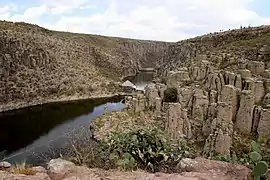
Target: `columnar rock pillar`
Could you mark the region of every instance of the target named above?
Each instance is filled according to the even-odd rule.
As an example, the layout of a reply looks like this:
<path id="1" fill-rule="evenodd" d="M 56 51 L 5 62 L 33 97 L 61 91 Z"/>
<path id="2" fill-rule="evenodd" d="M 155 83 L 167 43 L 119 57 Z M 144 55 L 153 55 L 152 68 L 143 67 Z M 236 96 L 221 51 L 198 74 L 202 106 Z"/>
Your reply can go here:
<path id="1" fill-rule="evenodd" d="M 268 109 L 263 109 L 261 112 L 261 116 L 258 127 L 257 131 L 259 135 L 259 138 L 262 138 L 266 140 L 270 140 L 270 110 Z"/>
<path id="2" fill-rule="evenodd" d="M 181 117 L 183 121 L 183 134 L 185 134 L 188 139 L 192 138 L 192 129 L 190 120 L 188 118 L 187 113 L 188 115 L 188 110 L 186 109 L 182 109 L 182 114 L 181 114 L 182 116 Z"/>
<path id="3" fill-rule="evenodd" d="M 207 96 L 198 94 L 195 94 L 193 98 L 194 98 L 193 102 L 192 111 L 192 119 L 197 120 L 195 121 L 203 122 L 206 118 L 207 112 L 209 101 Z"/>
<path id="4" fill-rule="evenodd" d="M 177 103 L 164 103 L 168 105 L 167 107 L 166 124 L 166 130 L 168 134 L 171 138 L 176 138 L 183 134 L 183 122 L 181 114 L 181 104 Z"/>
<path id="5" fill-rule="evenodd" d="M 255 99 L 253 94 L 252 91 L 249 91 L 245 90 L 241 92 L 240 105 L 239 109 L 237 113 L 235 125 L 235 129 L 241 133 L 244 134 L 250 134 L 251 132 L 252 126 L 253 112 L 255 103 Z"/>
<path id="6" fill-rule="evenodd" d="M 158 90 L 155 86 L 156 85 L 152 83 L 153 84 L 149 84 L 147 87 L 146 85 L 145 92 L 146 97 L 148 100 L 148 106 L 151 108 L 155 108 L 156 98 L 157 97 L 159 97 Z"/>
<path id="7" fill-rule="evenodd" d="M 226 103 L 222 102 L 219 102 L 217 108 L 217 118 L 212 121 L 211 130 L 211 134 L 209 134 L 204 147 L 204 152 L 207 154 L 214 152 L 221 155 L 229 155 L 230 153 L 230 148 L 232 143 L 232 139 L 231 137 L 233 132 L 232 111 L 232 107 Z"/>
<path id="8" fill-rule="evenodd" d="M 263 98 L 265 94 L 264 89 L 264 85 L 263 81 L 258 80 L 256 81 L 255 82 L 254 94 L 255 96 L 255 103 L 257 103 L 261 102 L 261 101 Z"/>
<path id="9" fill-rule="evenodd" d="M 155 114 L 156 112 L 156 117 L 160 117 L 161 115 L 162 101 L 163 100 L 159 97 L 156 97 L 156 104 L 155 102 L 156 106 L 156 111 Z"/>
<path id="10" fill-rule="evenodd" d="M 134 103 L 135 105 L 135 112 L 138 113 L 145 110 L 146 104 L 145 96 L 142 94 L 138 94 L 136 99 Z"/>
<path id="11" fill-rule="evenodd" d="M 222 90 L 220 96 L 219 100 L 220 102 L 224 102 L 231 106 L 232 108 L 232 115 L 234 121 L 237 112 L 238 102 L 238 98 L 237 94 L 238 94 L 237 90 L 234 86 L 230 85 L 225 85 Z"/>

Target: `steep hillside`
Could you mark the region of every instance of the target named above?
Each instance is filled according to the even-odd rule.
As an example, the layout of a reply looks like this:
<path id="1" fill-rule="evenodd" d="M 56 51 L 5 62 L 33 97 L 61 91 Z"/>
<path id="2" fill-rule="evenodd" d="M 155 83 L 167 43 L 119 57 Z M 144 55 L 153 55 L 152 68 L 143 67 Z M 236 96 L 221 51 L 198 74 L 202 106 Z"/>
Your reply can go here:
<path id="1" fill-rule="evenodd" d="M 172 107 L 169 112 L 174 113 L 175 109 L 186 118 L 178 119 L 179 124 L 173 124 L 168 126 L 168 131 L 179 136 L 174 128 L 179 131 L 188 132 L 192 131 L 195 136 L 202 134 L 194 139 L 202 141 L 204 145 L 202 148 L 205 155 L 210 156 L 214 154 L 229 155 L 234 152 L 238 153 L 247 152 L 248 148 L 246 146 L 251 139 L 256 139 L 264 145 L 268 147 L 268 154 L 270 147 L 270 44 L 270 26 L 260 26 L 262 27 L 245 28 L 218 33 L 210 34 L 179 42 L 170 46 L 164 57 L 163 62 L 158 71 L 158 76 L 162 82 L 167 85 L 157 84 L 155 88 L 157 88 L 161 95 L 167 87 L 177 89 L 177 103 L 171 105 Z M 185 124 L 187 120 L 188 118 L 188 125 Z M 155 97 L 151 99 L 154 101 Z"/>
<path id="2" fill-rule="evenodd" d="M 135 74 L 140 67 L 156 66 L 158 62 L 169 43 L 138 40 L 82 34 L 51 31 L 38 26 L 24 23 L 16 23 L 1 21 L 0 24 L 0 111 L 18 106 L 22 103 L 28 105 L 47 101 L 51 99 L 59 99 L 66 98 L 70 96 L 89 96 L 106 94 L 115 91 L 115 87 L 114 82 L 118 81 L 124 76 Z"/>
<path id="3" fill-rule="evenodd" d="M 176 70 L 180 67 L 185 67 L 197 65 L 201 64 L 202 61 L 206 60 L 210 62 L 216 69 L 235 69 L 245 69 L 248 62 L 249 63 L 253 63 L 250 61 L 262 61 L 265 65 L 266 69 L 270 67 L 270 26 L 262 26 L 256 27 L 245 28 L 227 31 L 219 33 L 212 33 L 194 38 L 178 42 L 174 44 L 170 45 L 163 59 L 163 65 L 159 66 L 161 67 L 159 73 L 172 70 Z"/>

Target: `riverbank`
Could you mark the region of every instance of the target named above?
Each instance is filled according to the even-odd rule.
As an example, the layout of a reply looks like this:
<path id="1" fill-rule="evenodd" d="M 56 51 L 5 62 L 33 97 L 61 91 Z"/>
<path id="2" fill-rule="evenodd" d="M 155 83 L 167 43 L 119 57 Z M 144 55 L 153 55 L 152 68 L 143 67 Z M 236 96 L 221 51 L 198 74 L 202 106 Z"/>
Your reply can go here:
<path id="1" fill-rule="evenodd" d="M 44 99 L 37 99 L 30 102 L 24 102 L 8 103 L 1 105 L 0 106 L 0 113 L 13 110 L 17 110 L 17 109 L 29 107 L 39 105 L 53 103 L 63 103 L 75 101 L 86 100 L 90 100 L 106 98 L 111 98 L 124 96 L 129 94 L 125 93 L 115 93 L 113 94 L 105 94 L 90 96 L 69 96 L 60 98 Z"/>

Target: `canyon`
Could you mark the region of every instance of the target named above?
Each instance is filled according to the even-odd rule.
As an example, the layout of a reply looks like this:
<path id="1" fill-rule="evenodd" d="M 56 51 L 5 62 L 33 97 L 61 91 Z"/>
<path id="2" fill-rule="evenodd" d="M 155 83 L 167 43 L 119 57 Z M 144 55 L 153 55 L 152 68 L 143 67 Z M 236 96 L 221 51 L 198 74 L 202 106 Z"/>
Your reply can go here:
<path id="1" fill-rule="evenodd" d="M 119 81 L 126 76 L 135 75 L 141 68 L 148 67 L 156 67 L 159 61 L 158 59 L 162 57 L 169 43 L 109 37 L 95 35 L 79 34 L 64 32 L 58 32 L 45 29 L 38 26 L 25 23 L 17 23 L 1 21 L 0 40 L 0 111 L 4 111 L 32 105 L 61 100 L 76 99 L 83 97 L 87 98 L 95 96 L 101 96 L 113 94 L 119 90 Z"/>
<path id="2" fill-rule="evenodd" d="M 96 119 L 91 126 L 97 139 L 102 139 L 114 131 L 130 131 L 136 127 L 148 124 L 160 124 L 166 134 L 173 139 L 186 139 L 197 143 L 198 153 L 205 158 L 210 158 L 216 155 L 225 156 L 237 155 L 239 157 L 245 153 L 249 153 L 251 140 L 257 140 L 266 154 L 270 154 L 270 26 L 250 27 L 209 34 L 173 43 L 149 41 L 52 31 L 33 25 L 22 23 L 0 22 L 3 26 L 0 33 L 0 112 L 53 100 L 58 102 L 62 99 L 99 96 L 120 93 L 121 80 L 125 77 L 134 75 L 142 69 L 147 68 L 155 68 L 155 76 L 153 82 L 147 85 L 144 93 L 138 93 L 125 97 L 125 110 L 120 113 L 112 112 Z M 199 165 L 209 164 L 204 171 L 191 170 L 190 173 L 178 174 L 172 177 L 165 175 L 144 174 L 145 179 L 186 179 L 233 179 L 249 179 L 250 171 L 239 165 L 245 174 L 239 175 L 231 168 L 236 164 L 218 162 L 201 158 Z M 167 102 L 165 97 L 168 89 L 176 89 L 176 98 L 171 102 Z M 135 174 L 124 176 L 134 180 L 142 177 Z M 77 174 L 66 179 L 74 179 L 81 175 Z M 76 167 L 68 162 L 63 162 L 76 169 L 81 167 Z M 93 171 L 88 169 L 85 174 L 93 174 Z M 8 178 L 14 175 L 4 173 Z M 126 111 L 133 112 L 131 117 Z M 45 173 L 47 179 L 51 178 Z M 224 168 L 216 168 L 220 165 Z"/>

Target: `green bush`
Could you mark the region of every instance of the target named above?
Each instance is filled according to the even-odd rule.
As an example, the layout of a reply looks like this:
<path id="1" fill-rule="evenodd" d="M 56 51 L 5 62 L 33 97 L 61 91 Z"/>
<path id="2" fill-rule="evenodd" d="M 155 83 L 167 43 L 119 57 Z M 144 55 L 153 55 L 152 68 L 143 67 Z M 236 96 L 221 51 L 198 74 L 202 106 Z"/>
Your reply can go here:
<path id="1" fill-rule="evenodd" d="M 144 127 L 130 132 L 124 133 L 118 133 L 120 132 L 113 133 L 108 137 L 102 141 L 103 147 L 103 151 L 109 151 L 110 156 L 110 160 L 112 160 L 116 167 L 121 169 L 128 170 L 140 168 L 142 169 L 146 169 L 152 172 L 161 171 L 167 171 L 165 172 L 173 171 L 179 161 L 180 160 L 188 155 L 189 150 L 188 146 L 174 142 L 165 138 L 165 134 L 160 130 L 154 127 Z"/>
<path id="2" fill-rule="evenodd" d="M 167 102 L 177 102 L 178 96 L 177 98 L 178 94 L 177 89 L 175 88 L 167 88 L 164 92 L 164 100 L 162 101 Z"/>

